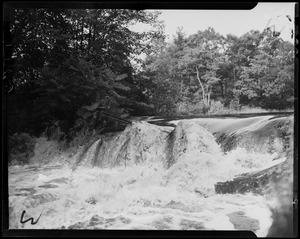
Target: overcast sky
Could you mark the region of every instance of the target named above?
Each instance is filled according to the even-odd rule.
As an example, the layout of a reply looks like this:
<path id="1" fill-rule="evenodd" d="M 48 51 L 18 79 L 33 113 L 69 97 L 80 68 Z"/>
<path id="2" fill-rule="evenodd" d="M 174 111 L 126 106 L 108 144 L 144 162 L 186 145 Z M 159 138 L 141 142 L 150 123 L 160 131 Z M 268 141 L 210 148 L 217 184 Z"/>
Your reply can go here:
<path id="1" fill-rule="evenodd" d="M 202 31 L 210 27 L 214 28 L 215 31 L 225 36 L 230 33 L 237 36 L 240 36 L 253 29 L 261 31 L 268 26 L 275 26 L 275 31 L 281 31 L 281 37 L 285 40 L 293 43 L 295 39 L 291 39 L 290 31 L 294 28 L 294 9 L 295 3 L 283 2 L 285 3 L 259 3 L 253 10 L 162 10 L 156 9 L 162 12 L 159 19 L 165 21 L 165 32 L 168 36 L 167 40 L 170 41 L 175 34 L 178 27 L 183 27 L 183 32 L 185 32 L 187 36 L 195 33 L 200 30 Z M 292 22 L 290 22 L 286 16 L 287 15 L 291 16 Z M 136 29 L 141 29 L 144 27 L 138 25 Z"/>

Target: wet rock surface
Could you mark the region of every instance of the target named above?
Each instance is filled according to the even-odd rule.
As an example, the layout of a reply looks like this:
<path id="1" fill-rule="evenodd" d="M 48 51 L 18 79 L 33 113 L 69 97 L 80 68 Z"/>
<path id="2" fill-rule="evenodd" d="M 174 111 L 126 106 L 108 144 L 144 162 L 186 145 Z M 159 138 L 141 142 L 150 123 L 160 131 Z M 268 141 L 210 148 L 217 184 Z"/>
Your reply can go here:
<path id="1" fill-rule="evenodd" d="M 221 153 L 220 146 L 216 142 L 212 134 L 202 127 L 198 125 L 194 122 L 185 121 L 181 121 L 170 134 L 168 138 L 167 137 L 168 142 L 167 143 L 168 147 L 167 160 L 168 168 L 175 164 L 179 160 L 183 160 L 191 155 L 200 155 L 201 153 L 216 154 Z"/>
<path id="2" fill-rule="evenodd" d="M 256 219 L 251 218 L 246 216 L 244 212 L 240 211 L 236 212 L 229 214 L 228 215 L 230 219 L 230 222 L 235 226 L 233 227 L 237 230 L 249 230 L 254 232 L 255 233 L 258 229 L 259 231 L 259 221 Z"/>
<path id="3" fill-rule="evenodd" d="M 84 228 L 89 229 L 105 229 L 109 228 L 113 225 L 117 225 L 122 226 L 122 224 L 128 224 L 132 221 L 128 218 L 126 218 L 122 216 L 111 218 L 106 218 L 96 215 L 94 215 L 91 219 L 85 222 L 78 222 L 74 224 L 69 226 L 68 229 L 80 229 Z"/>
<path id="4" fill-rule="evenodd" d="M 172 223 L 172 218 L 168 217 L 163 217 L 163 218 L 155 220 L 156 221 L 153 221 L 152 225 L 153 225 L 155 229 L 160 230 L 167 230 L 171 229 L 170 225 L 168 225 Z"/>
<path id="5" fill-rule="evenodd" d="M 183 231 L 184 230 L 205 230 L 205 228 L 202 223 L 200 223 L 195 221 L 184 219 L 186 220 L 181 220 L 180 225 Z"/>
<path id="6" fill-rule="evenodd" d="M 217 143 L 220 144 L 223 151 L 227 152 L 237 147 L 242 147 L 250 151 L 271 153 L 276 152 L 281 152 L 285 151 L 289 148 L 290 142 L 289 136 L 290 134 L 290 130 L 293 126 L 293 117 L 275 117 L 265 121 L 259 122 L 249 126 L 250 127 L 228 133 L 220 131 L 221 132 L 212 132 L 216 138 Z"/>
<path id="7" fill-rule="evenodd" d="M 230 193 L 246 193 L 250 192 L 259 194 L 263 195 L 272 191 L 277 184 L 288 181 L 292 174 L 293 166 L 293 160 L 291 155 L 289 155 L 287 160 L 279 164 L 266 169 L 257 171 L 258 172 L 247 173 L 240 175 L 236 176 L 236 177 L 233 181 L 220 182 L 215 185 L 215 189 L 217 193 L 223 194 Z"/>
<path id="8" fill-rule="evenodd" d="M 105 140 L 101 139 L 101 138 L 91 145 L 88 145 L 79 157 L 75 166 L 82 165 L 90 165 L 104 168 L 104 167 L 127 166 L 144 162 L 150 162 L 159 159 L 163 162 L 165 158 L 166 137 L 167 137 L 172 128 L 160 127 L 144 122 L 133 122 L 132 125 L 127 126 L 123 132 Z"/>
<path id="9" fill-rule="evenodd" d="M 58 199 L 59 198 L 55 195 L 50 193 L 39 193 L 41 194 L 36 194 L 28 196 L 25 201 L 24 204 L 24 206 L 29 207 L 36 207 L 42 204 L 49 203 L 47 202 L 52 202 Z"/>
<path id="10" fill-rule="evenodd" d="M 191 210 L 191 208 L 187 206 L 180 202 L 176 202 L 172 200 L 172 201 L 168 203 L 168 204 L 164 206 L 164 208 L 168 208 L 180 210 L 187 212 L 190 212 Z"/>
<path id="11" fill-rule="evenodd" d="M 31 195 L 37 192 L 37 190 L 33 188 L 17 188 L 16 191 L 17 192 L 16 195 L 24 196 Z"/>
<path id="12" fill-rule="evenodd" d="M 204 128 L 193 122 L 185 121 L 181 121 L 175 128 L 175 129 L 156 126 L 145 122 L 136 122 L 126 128 L 124 132 L 105 141 L 101 138 L 92 144 L 87 146 L 79 156 L 77 165 L 88 165 L 102 167 L 112 167 L 121 165 L 128 166 L 145 162 L 160 161 L 168 168 L 170 167 L 180 159 L 193 154 L 207 153 L 212 154 L 221 152 L 220 147 L 216 142 L 212 134 Z"/>
<path id="13" fill-rule="evenodd" d="M 56 188 L 59 186 L 52 184 L 44 184 L 46 185 L 41 185 L 37 187 L 44 188 Z"/>

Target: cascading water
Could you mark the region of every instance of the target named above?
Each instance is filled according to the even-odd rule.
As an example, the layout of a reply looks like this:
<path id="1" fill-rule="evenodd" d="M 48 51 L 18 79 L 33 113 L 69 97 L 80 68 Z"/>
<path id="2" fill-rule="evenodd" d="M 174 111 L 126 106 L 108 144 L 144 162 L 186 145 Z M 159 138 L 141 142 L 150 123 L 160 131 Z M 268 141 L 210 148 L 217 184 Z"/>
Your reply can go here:
<path id="1" fill-rule="evenodd" d="M 228 194 L 217 194 L 215 188 L 217 183 L 233 180 L 236 175 L 254 172 L 278 165 L 286 160 L 283 150 L 284 141 L 278 134 L 269 141 L 271 150 L 251 151 L 237 143 L 235 148 L 225 153 L 221 150 L 223 142 L 215 143 L 222 134 L 239 136 L 240 142 L 247 142 L 246 132 L 250 132 L 253 140 L 258 135 L 263 139 L 268 133 L 261 131 L 270 125 L 271 117 L 256 117 L 247 119 L 203 119 L 172 122 L 178 125 L 174 128 L 153 125 L 145 122 L 134 122 L 122 132 L 106 140 L 101 138 L 89 147 L 84 154 L 78 154 L 74 171 L 68 166 L 43 166 L 34 171 L 27 166 L 14 166 L 9 168 L 9 228 L 44 229 L 134 229 L 215 230 L 252 230 L 259 236 L 266 236 L 272 224 L 272 213 L 270 208 L 275 207 L 277 202 L 274 198 L 251 192 Z M 20 223 L 20 216 L 25 209 L 28 217 L 38 218 L 42 214 L 37 224 Z"/>

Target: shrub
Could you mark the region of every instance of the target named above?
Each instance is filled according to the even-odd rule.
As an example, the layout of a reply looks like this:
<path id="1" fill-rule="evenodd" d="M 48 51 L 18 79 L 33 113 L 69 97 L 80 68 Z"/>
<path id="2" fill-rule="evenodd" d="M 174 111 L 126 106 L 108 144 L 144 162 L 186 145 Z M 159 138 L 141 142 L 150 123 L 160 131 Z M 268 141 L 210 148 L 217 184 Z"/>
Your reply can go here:
<path id="1" fill-rule="evenodd" d="M 242 106 L 239 112 L 240 113 L 263 113 L 268 112 L 268 111 L 260 107 L 256 107 Z"/>
<path id="2" fill-rule="evenodd" d="M 30 136 L 30 135 L 26 133 L 23 133 L 19 134 L 15 134 L 11 136 L 9 136 L 8 141 L 8 160 L 9 164 L 25 164 L 29 162 L 29 158 L 33 156 L 34 154 L 34 150 L 36 142 L 36 139 Z"/>
<path id="3" fill-rule="evenodd" d="M 190 112 L 193 114 L 207 114 L 209 110 L 209 107 L 205 106 L 203 102 L 201 101 L 197 103 L 192 105 L 190 108 Z"/>
<path id="4" fill-rule="evenodd" d="M 209 112 L 211 114 L 221 114 L 225 112 L 225 109 L 223 104 L 219 101 L 214 101 L 212 100 L 210 105 Z"/>
<path id="5" fill-rule="evenodd" d="M 191 105 L 190 107 L 189 104 L 185 102 L 180 102 L 178 103 L 177 104 L 177 110 L 176 114 L 184 115 L 188 115 L 190 112 Z"/>
<path id="6" fill-rule="evenodd" d="M 61 130 L 61 126 L 60 126 L 59 122 L 56 122 L 56 123 L 52 125 L 47 127 L 45 131 L 46 134 L 49 139 L 50 140 L 59 141 L 63 141 L 66 137 L 66 133 Z"/>
<path id="7" fill-rule="evenodd" d="M 241 105 L 239 103 L 238 99 L 232 99 L 229 104 L 229 109 L 235 111 L 237 111 L 241 109 Z"/>

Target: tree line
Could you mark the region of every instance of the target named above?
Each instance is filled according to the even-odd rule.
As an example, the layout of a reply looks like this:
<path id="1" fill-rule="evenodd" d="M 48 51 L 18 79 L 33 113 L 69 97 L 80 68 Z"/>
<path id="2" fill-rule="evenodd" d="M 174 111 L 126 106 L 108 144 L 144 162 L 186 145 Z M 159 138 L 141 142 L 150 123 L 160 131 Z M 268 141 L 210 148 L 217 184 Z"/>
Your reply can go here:
<path id="1" fill-rule="evenodd" d="M 260 107 L 264 109 L 281 110 L 293 107 L 294 95 L 294 47 L 292 43 L 283 40 L 269 28 L 261 32 L 253 30 L 239 37 L 230 34 L 225 37 L 216 32 L 213 28 L 209 28 L 186 37 L 182 29 L 178 29 L 173 43 L 166 43 L 163 37 L 156 40 L 156 50 L 147 56 L 140 74 L 144 81 L 152 85 L 152 89 L 148 88 L 147 95 L 153 102 L 158 113 L 163 114 L 190 113 L 189 110 L 198 113 L 208 113 L 211 107 L 217 104 L 227 107 L 239 108 L 243 106 Z"/>
<path id="2" fill-rule="evenodd" d="M 59 128 L 61 132 L 61 138 L 71 140 L 81 129 L 97 130 L 101 132 L 108 127 L 117 127 L 116 122 L 106 117 L 107 114 L 123 119 L 133 115 L 163 115 L 187 113 L 206 113 L 217 104 L 224 106 L 240 107 L 244 105 L 272 109 L 283 109 L 293 107 L 294 86 L 294 45 L 284 41 L 269 29 L 260 32 L 253 30 L 240 37 L 232 35 L 222 36 L 211 28 L 189 36 L 185 35 L 182 29 L 178 29 L 173 43 L 167 43 L 162 23 L 158 21 L 159 12 L 152 12 L 123 9 L 28 9 L 10 9 L 9 37 L 5 38 L 5 44 L 13 46 L 11 51 L 5 51 L 4 77 L 11 77 L 12 89 L 6 94 L 8 133 L 25 132 L 36 135 Z M 129 27 L 137 23 L 151 24 L 152 29 L 144 32 L 135 32 Z M 143 53 L 147 55 L 144 60 L 138 56 Z"/>

